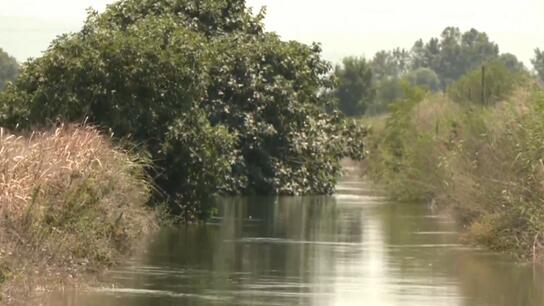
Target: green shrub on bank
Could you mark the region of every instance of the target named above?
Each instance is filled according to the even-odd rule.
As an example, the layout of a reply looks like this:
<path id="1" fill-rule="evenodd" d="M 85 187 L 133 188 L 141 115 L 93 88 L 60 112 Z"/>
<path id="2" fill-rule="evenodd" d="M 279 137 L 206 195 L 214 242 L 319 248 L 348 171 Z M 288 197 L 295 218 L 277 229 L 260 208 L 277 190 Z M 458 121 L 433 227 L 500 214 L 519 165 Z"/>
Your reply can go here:
<path id="1" fill-rule="evenodd" d="M 475 242 L 497 250 L 514 252 L 522 256 L 533 256 L 534 249 L 535 259 L 542 250 L 544 223 L 544 204 L 542 199 L 544 175 L 544 147 L 542 143 L 544 128 L 542 121 L 544 114 L 544 97 L 542 90 L 526 84 L 498 104 L 488 107 L 461 105 L 441 96 L 428 96 L 418 102 L 401 104 L 397 106 L 387 119 L 382 129 L 374 130 L 370 138 L 368 166 L 371 175 L 386 186 L 395 197 L 405 200 L 435 201 L 451 209 L 467 230 L 465 237 L 471 242 Z"/>
<path id="2" fill-rule="evenodd" d="M 308 46 L 297 42 L 283 42 L 276 34 L 265 32 L 262 25 L 263 14 L 254 15 L 246 8 L 244 0 L 168 1 L 123 0 L 112 5 L 102 14 L 91 13 L 81 32 L 63 36 L 54 41 L 42 57 L 26 64 L 18 80 L 0 96 L 0 124 L 13 128 L 28 129 L 50 125 L 60 121 L 91 122 L 118 137 L 135 141 L 150 152 L 156 172 L 152 173 L 163 197 L 171 204 L 171 212 L 190 218 L 207 216 L 210 196 L 217 192 L 274 194 L 331 193 L 340 170 L 339 160 L 354 150 L 344 146 L 360 140 L 361 129 L 345 129 L 347 124 L 335 111 L 325 112 L 333 107 L 328 94 L 333 85 L 330 75 L 331 66 L 321 59 L 319 45 Z"/>
<path id="3" fill-rule="evenodd" d="M 534 246 L 536 252 L 541 252 L 544 226 L 544 203 L 541 197 L 543 193 L 544 169 L 542 162 L 544 155 L 542 143 L 544 132 L 542 121 L 544 114 L 544 100 L 541 89 L 527 93 L 519 93 L 513 97 L 510 103 L 502 105 L 488 114 L 482 125 L 483 132 L 472 137 L 481 144 L 464 153 L 464 162 L 472 161 L 473 167 L 467 173 L 476 186 L 471 191 L 474 203 L 478 203 L 477 209 L 470 208 L 467 204 L 459 201 L 460 210 L 471 212 L 468 216 L 471 224 L 468 236 L 497 250 L 519 250 L 524 255 L 538 255 L 532 254 Z"/>
<path id="4" fill-rule="evenodd" d="M 412 114 L 420 109 L 420 102 L 430 94 L 422 88 L 413 87 L 404 82 L 403 87 L 403 98 L 390 105 L 390 114 L 384 119 L 385 123 L 380 130 L 376 130 L 369 136 L 370 150 L 368 158 L 369 170 L 372 176 L 389 187 L 392 197 L 403 200 L 422 197 L 430 192 L 428 184 L 419 179 L 419 168 L 413 164 L 423 162 L 418 158 L 434 156 L 426 152 L 422 156 L 420 152 L 430 148 L 429 143 L 434 135 L 418 130 Z M 413 145 L 417 142 L 418 146 Z"/>

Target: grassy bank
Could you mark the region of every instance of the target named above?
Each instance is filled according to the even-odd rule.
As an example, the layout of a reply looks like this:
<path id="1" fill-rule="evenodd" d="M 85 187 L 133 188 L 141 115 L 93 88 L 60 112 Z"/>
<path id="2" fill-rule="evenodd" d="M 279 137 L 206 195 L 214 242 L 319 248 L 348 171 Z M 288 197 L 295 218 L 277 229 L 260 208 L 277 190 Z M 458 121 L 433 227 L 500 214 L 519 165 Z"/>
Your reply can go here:
<path id="1" fill-rule="evenodd" d="M 15 136 L 0 128 L 0 299 L 6 301 L 15 296 L 36 291 L 38 287 L 47 284 L 54 287 L 69 283 L 82 272 L 99 271 L 113 264 L 130 251 L 143 232 L 150 230 L 154 225 L 154 221 L 145 207 L 151 189 L 144 179 L 143 168 L 144 164 L 135 156 L 112 146 L 109 139 L 101 135 L 94 128 L 70 126 L 22 137 Z"/>
<path id="2" fill-rule="evenodd" d="M 444 95 L 428 95 L 414 88 L 406 98 L 395 105 L 388 116 L 368 121 L 373 125 L 368 148 L 370 152 L 365 171 L 376 180 L 384 184 L 392 196 L 400 200 L 416 200 L 434 202 L 450 209 L 466 229 L 464 237 L 469 242 L 486 246 L 494 250 L 512 252 L 524 258 L 539 260 L 544 242 L 544 140 L 544 93 L 536 84 L 530 84 L 513 91 L 508 97 L 491 105 L 479 106 L 474 104 L 454 102 Z"/>

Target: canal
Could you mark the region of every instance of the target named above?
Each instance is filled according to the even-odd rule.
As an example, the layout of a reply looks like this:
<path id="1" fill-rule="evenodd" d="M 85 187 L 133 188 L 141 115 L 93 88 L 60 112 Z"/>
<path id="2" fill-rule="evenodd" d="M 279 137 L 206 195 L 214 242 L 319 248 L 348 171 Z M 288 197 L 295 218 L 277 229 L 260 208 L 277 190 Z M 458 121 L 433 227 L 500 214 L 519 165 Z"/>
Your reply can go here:
<path id="1" fill-rule="evenodd" d="M 330 196 L 290 197 L 245 197 L 223 198 L 218 201 L 218 216 L 205 225 L 192 225 L 162 230 L 151 240 L 145 253 L 104 275 L 103 284 L 87 292 L 56 292 L 42 299 L 39 304 L 49 306 L 84 306 L 257 305 L 300 305 L 333 306 L 347 305 L 458 306 L 544 306 L 544 283 L 542 270 L 529 264 L 518 263 L 508 257 L 465 246 L 459 243 L 458 229 L 450 217 L 438 214 L 427 205 L 420 203 L 397 203 L 389 201 L 375 188 L 361 180 L 355 172 L 341 179 L 336 195 Z"/>

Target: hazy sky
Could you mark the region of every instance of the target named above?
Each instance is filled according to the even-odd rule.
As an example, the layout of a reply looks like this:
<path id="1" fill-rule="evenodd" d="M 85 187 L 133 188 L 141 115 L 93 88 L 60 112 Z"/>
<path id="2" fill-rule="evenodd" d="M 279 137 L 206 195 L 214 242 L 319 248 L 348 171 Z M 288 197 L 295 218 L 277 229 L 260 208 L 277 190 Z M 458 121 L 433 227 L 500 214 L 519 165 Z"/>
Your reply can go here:
<path id="1" fill-rule="evenodd" d="M 268 8 L 266 23 L 268 30 L 276 31 L 286 39 L 293 39 L 308 43 L 315 41 L 322 43 L 326 60 L 337 61 L 345 55 L 365 55 L 370 57 L 378 50 L 398 47 L 410 48 L 415 40 L 419 38 L 427 39 L 439 35 L 444 27 L 454 25 L 466 31 L 472 27 L 488 33 L 492 39 L 499 44 L 502 52 L 512 52 L 527 64 L 533 55 L 533 49 L 537 47 L 544 48 L 544 0 L 367 0 L 247 0 L 247 4 L 257 9 L 264 5 Z M 78 30 L 82 25 L 87 7 L 103 10 L 108 3 L 115 2 L 111 0 L 0 0 L 0 46 L 21 61 L 29 57 L 39 56 L 57 34 Z"/>

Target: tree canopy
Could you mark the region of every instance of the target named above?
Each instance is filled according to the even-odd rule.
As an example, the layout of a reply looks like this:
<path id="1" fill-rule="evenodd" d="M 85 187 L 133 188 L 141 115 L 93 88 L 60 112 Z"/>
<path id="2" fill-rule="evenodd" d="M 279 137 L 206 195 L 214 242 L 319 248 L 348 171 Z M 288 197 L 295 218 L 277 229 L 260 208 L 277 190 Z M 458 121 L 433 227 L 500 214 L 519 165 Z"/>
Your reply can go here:
<path id="1" fill-rule="evenodd" d="M 507 67 L 510 71 L 515 72 L 519 72 L 526 71 L 526 68 L 522 62 L 518 60 L 516 56 L 510 53 L 503 53 L 505 54 L 501 54 L 498 58 L 498 62 L 499 61 Z"/>
<path id="2" fill-rule="evenodd" d="M 5 85 L 8 81 L 13 81 L 17 77 L 19 66 L 16 60 L 3 50 L 0 47 L 0 91 L 4 89 Z"/>
<path id="3" fill-rule="evenodd" d="M 427 68 L 418 68 L 409 72 L 405 77 L 411 85 L 421 87 L 434 92 L 438 91 L 440 88 L 440 80 L 436 72 L 431 69 Z"/>
<path id="4" fill-rule="evenodd" d="M 363 58 L 347 57 L 343 59 L 343 65 L 336 66 L 335 75 L 338 81 L 338 86 L 335 91 L 335 95 L 339 102 L 339 107 L 342 112 L 349 116 L 360 115 L 364 114 L 368 106 L 374 98 L 375 94 L 375 90 L 372 84 L 372 80 L 373 72 L 368 62 Z"/>
<path id="5" fill-rule="evenodd" d="M 412 48 L 412 68 L 429 68 L 436 72 L 442 83 L 443 88 L 460 78 L 462 75 L 488 60 L 493 59 L 499 56 L 499 50 L 498 45 L 491 41 L 485 32 L 480 32 L 475 29 L 462 33 L 459 28 L 453 27 L 447 27 L 442 33 L 440 38 L 431 38 L 426 44 L 421 40 L 417 41 Z"/>
<path id="6" fill-rule="evenodd" d="M 360 97 L 361 88 L 368 88 L 367 92 L 375 92 L 375 95 L 367 95 L 368 99 L 364 102 L 366 114 L 377 114 L 388 110 L 388 105 L 403 98 L 405 86 L 414 86 L 423 88 L 433 92 L 446 90 L 458 80 L 467 74 L 477 75 L 473 70 L 478 69 L 484 64 L 493 63 L 490 71 L 497 72 L 496 76 L 516 75 L 526 71 L 525 66 L 511 53 L 500 54 L 498 45 L 491 40 L 486 33 L 473 29 L 462 33 L 458 27 L 446 27 L 439 37 L 434 37 L 425 42 L 421 39 L 417 40 L 409 51 L 401 48 L 396 48 L 389 51 L 383 50 L 376 53 L 370 61 L 366 62 L 370 67 L 367 73 L 372 75 L 371 83 L 369 88 L 363 81 L 351 78 L 350 86 L 344 86 L 337 96 L 340 98 L 341 108 L 346 113 L 353 114 L 353 110 L 349 110 L 342 106 L 342 101 L 347 101 L 347 97 L 351 97 L 349 101 L 360 101 L 354 97 Z M 537 49 L 537 56 L 533 62 L 539 63 L 538 58 L 544 58 Z M 508 69 L 511 73 L 503 73 L 502 68 Z M 358 105 L 351 102 L 347 105 Z M 341 80 L 340 87 L 342 87 L 342 78 L 338 78 Z M 343 70 L 337 70 L 337 75 Z"/>
<path id="7" fill-rule="evenodd" d="M 544 50 L 540 50 L 539 48 L 535 49 L 535 56 L 531 61 L 535 70 L 542 81 L 544 81 Z"/>
<path id="8" fill-rule="evenodd" d="M 410 61 L 411 61 L 409 52 L 403 49 L 397 48 L 391 51 L 387 51 L 383 50 L 376 53 L 373 58 L 371 64 L 373 70 L 374 76 L 374 80 L 377 82 L 387 79 L 391 79 L 400 78 L 409 71 L 410 67 Z"/>
<path id="9" fill-rule="evenodd" d="M 244 0 L 124 0 L 111 5 L 102 15 L 91 11 L 82 31 L 57 38 L 42 57 L 28 63 L 17 81 L 0 96 L 0 125 L 23 128 L 49 125 L 58 120 L 92 122 L 120 137 L 131 139 L 148 150 L 155 164 L 152 174 L 174 212 L 189 217 L 206 216 L 208 197 L 216 192 L 277 194 L 331 193 L 340 172 L 339 160 L 345 156 L 361 157 L 364 130 L 342 119 L 337 111 L 327 112 L 334 105 L 326 92 L 332 90 L 334 83 L 330 76 L 331 66 L 321 59 L 320 46 L 282 41 L 276 34 L 265 32 L 262 24 L 263 12 L 255 15 L 246 7 Z"/>

